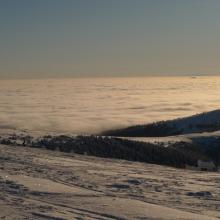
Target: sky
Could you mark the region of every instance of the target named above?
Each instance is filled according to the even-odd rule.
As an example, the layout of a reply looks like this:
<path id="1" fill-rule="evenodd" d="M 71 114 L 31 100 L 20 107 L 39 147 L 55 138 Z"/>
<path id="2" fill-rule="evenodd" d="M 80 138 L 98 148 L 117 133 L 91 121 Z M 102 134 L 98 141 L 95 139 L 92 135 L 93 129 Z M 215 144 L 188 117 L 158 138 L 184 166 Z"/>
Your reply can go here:
<path id="1" fill-rule="evenodd" d="M 0 78 L 64 77 L 123 76 L 173 75 L 198 74 L 204 74 L 211 75 L 220 73 L 220 64 L 219 60 L 220 54 L 220 0 L 113 0 L 0 0 Z"/>

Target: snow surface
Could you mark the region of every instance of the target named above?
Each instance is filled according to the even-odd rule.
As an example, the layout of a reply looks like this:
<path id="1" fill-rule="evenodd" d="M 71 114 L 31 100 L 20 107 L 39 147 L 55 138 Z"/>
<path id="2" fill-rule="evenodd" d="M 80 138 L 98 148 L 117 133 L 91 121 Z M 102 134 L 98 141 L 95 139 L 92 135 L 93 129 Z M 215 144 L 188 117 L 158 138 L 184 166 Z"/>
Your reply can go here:
<path id="1" fill-rule="evenodd" d="M 104 159 L 52 151 L 14 146 L 8 146 L 0 145 L 0 219 L 68 219 L 139 219 L 162 220 L 214 220 L 220 218 L 220 190 L 219 185 L 220 177 L 218 173 L 211 173 L 176 169 L 168 167 L 120 160 Z"/>

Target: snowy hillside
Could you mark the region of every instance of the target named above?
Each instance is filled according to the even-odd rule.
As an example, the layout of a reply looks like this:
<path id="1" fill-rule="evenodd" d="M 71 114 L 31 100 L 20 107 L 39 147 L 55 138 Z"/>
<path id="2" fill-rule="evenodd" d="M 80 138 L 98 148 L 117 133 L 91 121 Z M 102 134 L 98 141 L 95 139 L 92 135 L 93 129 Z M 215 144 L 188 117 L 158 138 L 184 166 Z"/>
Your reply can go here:
<path id="1" fill-rule="evenodd" d="M 215 110 L 209 112 L 198 114 L 192 116 L 165 121 L 156 122 L 151 124 L 132 126 L 127 128 L 115 130 L 108 131 L 101 133 L 104 135 L 116 136 L 133 137 L 162 137 L 175 135 L 195 133 L 210 132 L 216 131 L 220 130 L 220 110 Z"/>
<path id="2" fill-rule="evenodd" d="M 92 219 L 112 220 L 121 219 L 178 220 L 217 220 L 220 216 L 220 204 L 219 173 L 198 172 L 194 171 L 177 169 L 161 166 L 127 161 L 84 156 L 75 154 L 67 154 L 62 152 L 23 147 L 0 145 L 0 219 L 16 220 L 29 219 L 37 219 L 41 220 L 48 219 L 66 220 L 71 219 Z"/>

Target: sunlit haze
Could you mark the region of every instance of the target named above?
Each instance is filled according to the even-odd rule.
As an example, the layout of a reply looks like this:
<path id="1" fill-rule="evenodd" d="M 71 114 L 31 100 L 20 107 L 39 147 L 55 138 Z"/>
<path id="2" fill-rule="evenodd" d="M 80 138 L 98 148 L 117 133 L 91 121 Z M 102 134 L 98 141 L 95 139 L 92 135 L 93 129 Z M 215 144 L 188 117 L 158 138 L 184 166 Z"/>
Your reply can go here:
<path id="1" fill-rule="evenodd" d="M 22 80 L 2 80 L 0 84 L 0 119 L 1 123 L 0 128 L 4 128 L 18 130 L 24 130 L 30 132 L 38 132 L 45 133 L 49 132 L 62 133 L 94 133 L 109 129 L 123 127 L 131 125 L 140 124 L 186 116 L 219 108 L 219 101 L 220 77 L 200 77 L 196 78 L 186 77 L 147 77 L 143 78 L 119 78 L 95 79 L 80 79 Z"/>

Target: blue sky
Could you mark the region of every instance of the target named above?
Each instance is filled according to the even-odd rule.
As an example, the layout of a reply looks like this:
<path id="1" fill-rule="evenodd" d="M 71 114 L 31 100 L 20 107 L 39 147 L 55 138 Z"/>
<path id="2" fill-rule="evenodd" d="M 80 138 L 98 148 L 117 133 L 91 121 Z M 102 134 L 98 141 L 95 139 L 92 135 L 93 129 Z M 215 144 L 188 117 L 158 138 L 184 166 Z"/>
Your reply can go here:
<path id="1" fill-rule="evenodd" d="M 107 0 L 0 0 L 0 78 L 39 77 L 94 76 L 128 76 L 151 75 L 175 75 L 199 73 L 204 74 L 218 74 L 220 67 L 219 59 L 220 55 L 220 1 L 214 0 Z"/>

